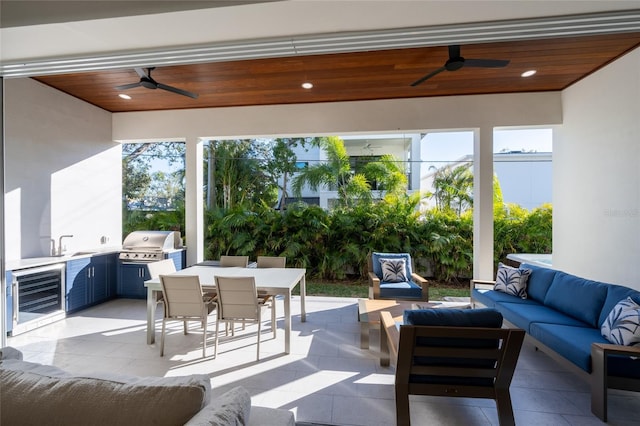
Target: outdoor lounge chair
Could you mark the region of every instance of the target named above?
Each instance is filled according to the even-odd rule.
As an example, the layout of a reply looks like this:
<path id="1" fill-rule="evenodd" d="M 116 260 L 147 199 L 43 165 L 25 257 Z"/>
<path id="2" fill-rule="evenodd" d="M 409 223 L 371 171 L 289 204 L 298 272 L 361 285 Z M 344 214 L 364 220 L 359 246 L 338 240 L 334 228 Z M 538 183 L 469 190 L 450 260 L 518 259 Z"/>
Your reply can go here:
<path id="1" fill-rule="evenodd" d="M 396 300 L 409 299 L 425 301 L 429 300 L 428 281 L 413 271 L 412 260 L 410 254 L 406 253 L 381 253 L 375 252 L 368 255 L 369 299 L 392 299 Z"/>
<path id="2" fill-rule="evenodd" d="M 423 310 L 405 311 L 404 324 L 398 327 L 388 312 L 381 312 L 381 350 L 383 354 L 392 352 L 391 358 L 396 360 L 395 388 L 397 426 L 410 425 L 409 395 L 423 395 L 456 397 L 487 398 L 495 400 L 500 426 L 515 425 L 509 389 L 525 334 L 524 330 L 501 328 L 502 315 L 494 309 L 461 310 L 457 309 L 427 309 Z"/>

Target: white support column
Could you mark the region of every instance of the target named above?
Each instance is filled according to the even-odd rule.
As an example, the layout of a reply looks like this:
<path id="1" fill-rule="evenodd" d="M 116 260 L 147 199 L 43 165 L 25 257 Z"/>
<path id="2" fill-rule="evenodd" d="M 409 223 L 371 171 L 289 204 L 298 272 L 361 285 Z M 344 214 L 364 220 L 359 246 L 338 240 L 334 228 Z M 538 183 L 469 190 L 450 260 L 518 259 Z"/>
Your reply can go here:
<path id="1" fill-rule="evenodd" d="M 186 138 L 186 147 L 185 170 L 186 181 L 185 194 L 185 217 L 187 256 L 187 266 L 197 263 L 202 261 L 204 256 L 204 213 L 203 190 L 203 141 L 199 138 L 191 136 Z"/>
<path id="2" fill-rule="evenodd" d="M 422 174 L 422 164 L 421 160 L 422 156 L 421 151 L 421 134 L 413 134 L 411 137 L 410 161 L 411 160 L 410 166 L 411 176 L 411 183 L 410 187 L 412 191 L 420 191 L 420 186 Z"/>
<path id="3" fill-rule="evenodd" d="M 493 221 L 493 128 L 489 127 L 474 130 L 474 219 L 473 253 L 473 278 L 477 279 L 490 280 L 494 278 L 493 263 L 494 242 Z"/>

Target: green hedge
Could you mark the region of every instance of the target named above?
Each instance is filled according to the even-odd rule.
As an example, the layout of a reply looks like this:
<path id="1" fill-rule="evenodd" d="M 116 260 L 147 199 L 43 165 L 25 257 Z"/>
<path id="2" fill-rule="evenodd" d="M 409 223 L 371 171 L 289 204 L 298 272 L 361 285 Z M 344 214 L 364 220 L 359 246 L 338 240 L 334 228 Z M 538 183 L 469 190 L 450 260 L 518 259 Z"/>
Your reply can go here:
<path id="1" fill-rule="evenodd" d="M 417 271 L 425 276 L 444 281 L 454 281 L 471 277 L 473 268 L 473 224 L 471 211 L 459 215 L 432 209 L 424 214 L 417 213 L 418 197 L 389 197 L 378 203 L 338 209 L 328 212 L 317 206 L 293 204 L 284 212 L 279 212 L 262 205 L 250 211 L 241 209 L 225 211 L 219 210 L 207 212 L 206 258 L 215 259 L 224 254 L 249 255 L 252 259 L 259 255 L 274 255 L 287 256 L 289 265 L 307 268 L 310 276 L 317 279 L 342 279 L 355 276 L 366 278 L 366 258 L 369 251 L 410 252 L 415 260 Z M 497 213 L 495 219 L 495 262 L 502 260 L 507 254 L 516 252 L 551 253 L 552 209 L 546 205 L 530 212 L 514 205 Z"/>
<path id="2" fill-rule="evenodd" d="M 473 269 L 473 223 L 471 210 L 457 216 L 456 212 L 433 209 L 421 214 L 416 210 L 420 200 L 415 196 L 388 196 L 381 202 L 328 211 L 301 203 L 290 205 L 283 213 L 264 205 L 259 205 L 250 210 L 239 208 L 225 210 L 219 209 L 206 212 L 205 259 L 216 259 L 225 254 L 249 255 L 253 260 L 259 255 L 287 256 L 289 265 L 307 268 L 310 277 L 320 280 L 329 280 L 359 277 L 366 280 L 367 254 L 372 251 L 411 252 L 418 274 L 442 281 L 453 282 L 471 277 Z M 530 211 L 517 206 L 509 205 L 496 211 L 494 219 L 494 259 L 496 264 L 510 253 L 551 253 L 552 223 L 552 209 L 549 204 Z M 180 209 L 172 212 L 147 212 L 128 215 L 126 233 L 136 229 L 150 229 L 183 230 L 184 210 Z"/>

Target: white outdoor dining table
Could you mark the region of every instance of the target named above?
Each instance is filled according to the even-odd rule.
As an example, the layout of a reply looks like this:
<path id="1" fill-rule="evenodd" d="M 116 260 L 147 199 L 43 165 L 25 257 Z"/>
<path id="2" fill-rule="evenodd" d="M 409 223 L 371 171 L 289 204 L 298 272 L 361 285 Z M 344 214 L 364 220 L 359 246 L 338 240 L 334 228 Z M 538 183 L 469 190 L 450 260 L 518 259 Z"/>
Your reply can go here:
<path id="1" fill-rule="evenodd" d="M 210 289 L 215 289 L 215 276 L 233 277 L 248 276 L 255 278 L 256 286 L 259 290 L 263 290 L 271 294 L 284 295 L 284 302 L 285 353 L 290 354 L 291 328 L 291 291 L 300 283 L 301 323 L 306 321 L 305 297 L 306 289 L 305 277 L 306 269 L 296 268 L 248 268 L 228 267 L 192 266 L 176 272 L 171 275 L 197 275 L 205 292 Z M 159 278 L 147 280 L 144 284 L 147 289 L 147 343 L 152 345 L 155 341 L 155 325 L 156 293 L 162 291 Z"/>

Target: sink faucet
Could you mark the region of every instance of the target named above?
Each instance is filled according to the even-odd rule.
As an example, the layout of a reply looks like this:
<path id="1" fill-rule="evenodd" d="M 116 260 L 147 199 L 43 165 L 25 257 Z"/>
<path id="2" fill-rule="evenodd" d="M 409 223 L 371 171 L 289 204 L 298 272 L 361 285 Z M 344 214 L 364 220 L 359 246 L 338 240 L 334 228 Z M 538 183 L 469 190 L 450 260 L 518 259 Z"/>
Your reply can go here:
<path id="1" fill-rule="evenodd" d="M 58 244 L 58 250 L 57 255 L 60 255 L 60 257 L 63 253 L 62 239 L 65 238 L 70 238 L 74 236 L 70 234 L 67 235 L 62 235 L 59 237 Z"/>

